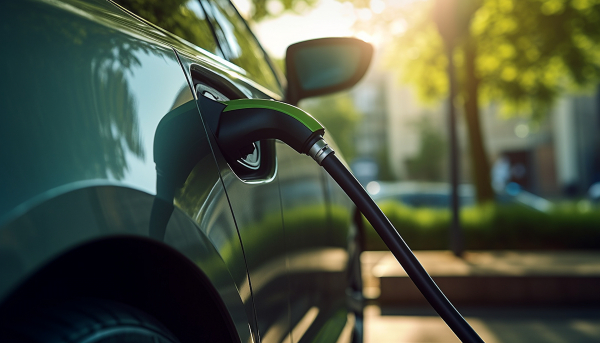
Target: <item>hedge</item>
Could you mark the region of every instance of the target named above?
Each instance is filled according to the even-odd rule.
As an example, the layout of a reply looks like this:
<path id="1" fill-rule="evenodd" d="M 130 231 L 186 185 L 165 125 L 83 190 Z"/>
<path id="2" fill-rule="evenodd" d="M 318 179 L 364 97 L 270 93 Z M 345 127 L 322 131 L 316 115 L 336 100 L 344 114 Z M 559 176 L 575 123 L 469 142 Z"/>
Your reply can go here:
<path id="1" fill-rule="evenodd" d="M 556 206 L 552 211 L 545 213 L 519 205 L 504 205 L 489 204 L 482 206 L 461 209 L 461 223 L 464 239 L 465 249 L 476 250 L 499 249 L 600 249 L 600 209 L 574 204 L 564 204 Z M 449 248 L 450 211 L 445 209 L 412 208 L 395 201 L 380 203 L 381 208 L 410 247 L 419 250 L 440 250 Z M 387 250 L 385 245 L 368 222 L 365 220 L 366 250 Z"/>

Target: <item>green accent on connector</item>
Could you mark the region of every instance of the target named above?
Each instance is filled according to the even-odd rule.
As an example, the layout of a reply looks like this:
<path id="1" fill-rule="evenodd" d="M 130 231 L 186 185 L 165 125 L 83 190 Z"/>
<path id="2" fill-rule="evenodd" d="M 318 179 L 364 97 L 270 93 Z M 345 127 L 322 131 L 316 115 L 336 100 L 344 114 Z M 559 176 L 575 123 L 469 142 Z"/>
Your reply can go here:
<path id="1" fill-rule="evenodd" d="M 281 112 L 291 116 L 302 123 L 313 132 L 324 129 L 322 125 L 313 117 L 308 113 L 297 107 L 281 102 L 263 99 L 237 99 L 223 102 L 227 107 L 222 111 L 225 112 L 241 109 L 254 108 L 260 108 L 269 109 Z"/>

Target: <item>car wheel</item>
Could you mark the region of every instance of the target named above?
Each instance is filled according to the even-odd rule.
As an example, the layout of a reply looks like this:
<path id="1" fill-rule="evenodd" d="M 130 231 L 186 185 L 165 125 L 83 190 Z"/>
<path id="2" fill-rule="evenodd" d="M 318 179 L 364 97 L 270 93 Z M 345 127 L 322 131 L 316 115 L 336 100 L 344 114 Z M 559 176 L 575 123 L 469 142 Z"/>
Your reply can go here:
<path id="1" fill-rule="evenodd" d="M 35 309 L 25 311 L 10 323 L 5 327 L 7 340 L 2 339 L 3 342 L 16 342 L 45 343 L 58 342 L 81 343 L 115 343 L 119 342 L 138 343 L 179 343 L 178 339 L 165 327 L 150 315 L 140 310 L 125 304 L 112 301 L 96 299 L 78 299 L 48 306 L 41 306 Z"/>

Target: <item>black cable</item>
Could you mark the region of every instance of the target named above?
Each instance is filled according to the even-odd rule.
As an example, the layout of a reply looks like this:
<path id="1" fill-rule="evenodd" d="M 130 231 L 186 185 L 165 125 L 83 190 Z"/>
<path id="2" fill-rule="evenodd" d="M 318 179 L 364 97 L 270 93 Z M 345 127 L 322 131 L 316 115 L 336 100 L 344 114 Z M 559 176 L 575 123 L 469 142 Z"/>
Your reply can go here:
<path id="1" fill-rule="evenodd" d="M 217 137 L 220 148 L 231 147 L 222 150 L 235 160 L 240 149 L 256 140 L 275 138 L 281 140 L 297 151 L 309 155 L 326 170 L 341 187 L 369 221 L 417 287 L 444 321 L 463 342 L 474 343 L 484 342 L 447 299 L 416 258 L 390 222 L 360 184 L 338 159 L 322 138 L 324 127 L 306 112 L 285 103 L 269 103 L 267 107 L 263 100 L 239 100 L 236 105 L 232 104 L 236 100 L 226 103 L 208 104 L 211 100 L 200 96 L 198 101 L 205 117 L 209 111 L 214 119 L 209 127 Z M 226 109 L 231 105 L 231 110 Z"/>
<path id="2" fill-rule="evenodd" d="M 329 153 L 321 163 L 324 168 L 346 193 L 371 224 L 412 280 L 434 309 L 462 342 L 474 343 L 483 341 L 450 302 L 425 270 L 391 223 L 352 174 L 337 158 L 334 153 Z"/>

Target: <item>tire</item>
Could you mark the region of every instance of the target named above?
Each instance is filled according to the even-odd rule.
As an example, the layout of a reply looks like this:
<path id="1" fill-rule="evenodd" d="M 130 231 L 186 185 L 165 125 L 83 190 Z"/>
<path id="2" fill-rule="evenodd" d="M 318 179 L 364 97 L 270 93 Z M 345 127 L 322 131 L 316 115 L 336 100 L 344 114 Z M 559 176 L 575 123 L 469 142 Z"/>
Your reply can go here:
<path id="1" fill-rule="evenodd" d="M 135 343 L 179 343 L 178 339 L 165 327 L 149 314 L 125 304 L 106 300 L 84 298 L 26 311 L 27 313 L 12 321 L 5 331 L 6 341 L 0 337 L 2 342 L 55 343 L 118 343 L 122 342 Z"/>

